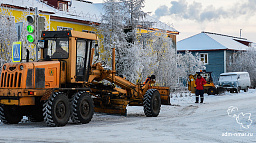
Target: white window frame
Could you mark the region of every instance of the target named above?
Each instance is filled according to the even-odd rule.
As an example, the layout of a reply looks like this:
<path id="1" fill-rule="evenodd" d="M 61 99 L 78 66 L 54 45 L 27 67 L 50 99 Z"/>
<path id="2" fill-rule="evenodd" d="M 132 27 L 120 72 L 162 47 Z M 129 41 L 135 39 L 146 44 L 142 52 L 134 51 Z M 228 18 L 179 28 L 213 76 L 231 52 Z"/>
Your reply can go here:
<path id="1" fill-rule="evenodd" d="M 67 11 L 67 3 L 60 2 L 59 5 L 59 10 L 62 11 Z"/>
<path id="2" fill-rule="evenodd" d="M 200 53 L 200 60 L 205 64 L 203 65 L 205 65 L 209 64 L 208 55 L 208 53 Z M 201 55 L 204 55 L 203 58 Z M 202 61 L 202 57 L 204 60 Z M 205 56 L 206 54 L 206 58 Z M 207 61 L 207 62 L 206 63 L 206 61 Z"/>

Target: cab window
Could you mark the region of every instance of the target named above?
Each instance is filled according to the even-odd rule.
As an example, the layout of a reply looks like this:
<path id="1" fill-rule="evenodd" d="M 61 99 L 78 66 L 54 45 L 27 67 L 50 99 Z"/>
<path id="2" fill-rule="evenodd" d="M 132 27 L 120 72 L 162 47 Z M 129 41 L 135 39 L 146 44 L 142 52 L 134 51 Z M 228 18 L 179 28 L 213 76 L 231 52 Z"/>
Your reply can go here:
<path id="1" fill-rule="evenodd" d="M 67 59 L 69 54 L 68 52 L 69 50 L 69 43 L 68 38 L 47 38 L 49 39 L 45 39 L 44 48 L 44 58 L 47 59 Z"/>

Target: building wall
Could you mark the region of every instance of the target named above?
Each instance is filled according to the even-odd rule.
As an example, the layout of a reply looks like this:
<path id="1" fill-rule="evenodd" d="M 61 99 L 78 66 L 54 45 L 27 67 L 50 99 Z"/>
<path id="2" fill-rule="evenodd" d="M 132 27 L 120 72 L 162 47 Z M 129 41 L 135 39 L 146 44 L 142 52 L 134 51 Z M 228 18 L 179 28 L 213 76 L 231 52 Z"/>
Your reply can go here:
<path id="1" fill-rule="evenodd" d="M 62 27 L 71 28 L 76 31 L 80 31 L 84 30 L 91 31 L 95 31 L 96 29 L 89 25 L 87 25 L 79 23 L 64 21 L 57 20 L 51 19 L 50 26 L 50 30 L 53 31 L 57 31 L 57 27 L 59 26 Z"/>
<path id="2" fill-rule="evenodd" d="M 171 39 L 173 44 L 172 43 L 172 48 L 176 50 L 177 50 L 177 45 L 176 47 L 177 43 L 176 38 L 177 34 L 174 34 L 166 33 L 166 37 L 167 37 Z M 141 33 L 147 33 L 152 32 L 152 30 L 140 29 L 138 29 L 138 32 Z"/>
<path id="3" fill-rule="evenodd" d="M 212 72 L 212 75 L 213 81 L 216 85 L 217 84 L 219 76 L 220 76 L 220 74 L 224 72 L 224 50 L 220 50 L 216 51 L 209 51 L 205 52 L 207 51 L 197 52 L 200 53 L 208 53 L 208 64 L 205 65 L 208 72 Z"/>
<path id="4" fill-rule="evenodd" d="M 15 9 L 8 9 L 8 14 L 10 14 L 15 17 L 15 22 L 22 22 L 24 19 L 24 21 L 26 20 L 26 16 L 29 15 L 34 15 L 34 13 L 32 12 L 27 12 L 23 10 Z M 41 16 L 45 16 L 46 17 L 46 21 L 49 21 L 50 17 L 50 15 L 48 14 L 42 13 L 38 14 Z M 1 12 L 1 8 L 0 10 Z"/>

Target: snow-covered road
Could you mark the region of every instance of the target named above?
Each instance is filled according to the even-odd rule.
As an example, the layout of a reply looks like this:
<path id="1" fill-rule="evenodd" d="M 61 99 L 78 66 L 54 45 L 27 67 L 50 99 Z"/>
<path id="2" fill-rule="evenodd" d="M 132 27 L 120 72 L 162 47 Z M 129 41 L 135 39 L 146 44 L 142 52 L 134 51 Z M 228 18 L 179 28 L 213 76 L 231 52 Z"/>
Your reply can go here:
<path id="1" fill-rule="evenodd" d="M 179 105 L 173 106 L 162 105 L 160 116 L 153 118 L 144 117 L 143 108 L 141 107 L 128 107 L 128 117 L 120 116 L 100 114 L 95 114 L 92 121 L 88 124 L 80 125 L 69 124 L 63 127 L 48 127 L 43 123 L 22 123 L 15 125 L 7 125 L 0 123 L 0 142 L 27 142 L 25 143 L 36 142 L 48 143 L 57 142 L 77 142 L 110 143 L 117 142 L 115 143 L 125 142 L 134 143 L 143 142 L 147 143 L 152 142 L 193 143 L 205 143 L 209 142 L 224 143 L 245 142 L 243 143 L 256 142 L 256 91 L 250 89 L 248 93 L 231 94 L 227 93 L 221 96 L 211 96 L 205 95 L 205 104 L 195 104 L 190 99 L 179 101 Z M 252 124 L 248 123 L 248 114 L 245 113 L 251 113 Z M 227 110 L 231 105 L 233 110 L 228 116 Z M 244 128 L 249 126 L 249 129 Z M 238 115 L 240 115 L 237 120 Z"/>

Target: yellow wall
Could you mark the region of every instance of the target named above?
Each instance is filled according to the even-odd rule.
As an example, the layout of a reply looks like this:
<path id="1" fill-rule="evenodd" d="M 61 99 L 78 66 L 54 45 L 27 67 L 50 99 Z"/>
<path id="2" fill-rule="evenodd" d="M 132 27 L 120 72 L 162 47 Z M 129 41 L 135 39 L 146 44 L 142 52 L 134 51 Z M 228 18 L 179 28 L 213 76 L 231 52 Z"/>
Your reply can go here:
<path id="1" fill-rule="evenodd" d="M 2 9 L 0 9 L 0 12 L 8 13 L 7 14 L 15 17 L 15 22 L 23 22 L 21 21 L 26 20 L 26 16 L 29 15 L 33 15 L 34 13 L 21 10 L 17 9 L 13 9 L 7 8 L 7 9 L 2 7 Z M 48 14 L 38 14 L 41 16 L 45 16 L 47 21 L 49 21 L 50 15 Z M 5 11 L 2 11 L 3 10 Z"/>
<path id="2" fill-rule="evenodd" d="M 50 24 L 50 29 L 51 31 L 55 31 L 57 30 L 57 26 L 72 28 L 74 29 L 72 30 L 79 31 L 86 30 L 91 31 L 95 31 L 95 29 L 91 26 L 90 26 L 83 24 L 71 22 L 65 21 L 53 20 L 52 18 Z"/>

